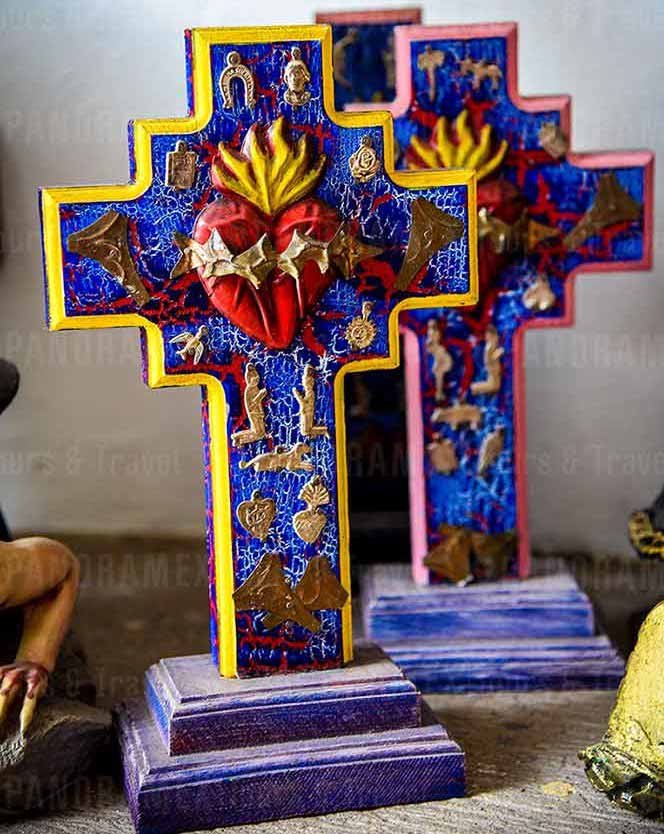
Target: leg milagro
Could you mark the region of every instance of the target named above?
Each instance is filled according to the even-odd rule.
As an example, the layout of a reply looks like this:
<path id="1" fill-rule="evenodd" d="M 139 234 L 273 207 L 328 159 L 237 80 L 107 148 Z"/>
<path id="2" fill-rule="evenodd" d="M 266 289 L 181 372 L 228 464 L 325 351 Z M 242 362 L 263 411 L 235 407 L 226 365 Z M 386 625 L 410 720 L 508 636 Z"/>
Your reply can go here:
<path id="1" fill-rule="evenodd" d="M 641 628 L 636 646 L 629 659 L 625 675 L 603 740 L 581 752 L 580 756 L 585 762 L 587 776 L 596 788 L 606 793 L 611 800 L 622 806 L 646 816 L 664 819 L 664 603 L 660 603 L 650 613 Z"/>
<path id="2" fill-rule="evenodd" d="M 44 538 L 27 538 L 8 543 L 0 542 L 0 608 L 19 607 L 24 608 L 24 628 L 15 663 L 0 667 L 0 722 L 4 719 L 11 704 L 24 688 L 25 692 L 21 715 L 21 731 L 25 732 L 33 717 L 37 701 L 46 691 L 48 676 L 53 670 L 60 647 L 69 627 L 78 591 L 80 572 L 79 565 L 73 554 L 63 544 Z"/>

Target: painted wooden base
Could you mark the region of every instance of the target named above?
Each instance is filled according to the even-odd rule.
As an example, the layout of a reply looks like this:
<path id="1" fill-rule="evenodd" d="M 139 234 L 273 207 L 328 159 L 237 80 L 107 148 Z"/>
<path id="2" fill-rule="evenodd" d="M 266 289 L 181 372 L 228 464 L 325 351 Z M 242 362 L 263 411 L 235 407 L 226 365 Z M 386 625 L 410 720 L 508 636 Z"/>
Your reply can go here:
<path id="1" fill-rule="evenodd" d="M 457 640 L 443 644 L 439 641 L 415 643 L 411 641 L 384 644 L 384 648 L 407 676 L 422 692 L 443 692 L 462 693 L 467 692 L 602 689 L 617 689 L 625 671 L 625 665 L 606 635 L 595 635 L 590 637 Z"/>
<path id="2" fill-rule="evenodd" d="M 624 673 L 624 663 L 605 636 L 596 634 L 591 602 L 569 573 L 563 572 L 521 580 L 512 579 L 460 588 L 449 586 L 418 587 L 412 582 L 408 564 L 375 565 L 367 570 L 363 584 L 362 605 L 366 636 L 377 641 L 420 690 L 426 692 L 464 692 L 518 690 L 612 689 L 617 687 Z"/>
<path id="3" fill-rule="evenodd" d="M 115 714 L 123 762 L 125 792 L 138 834 L 165 834 L 297 816 L 461 797 L 465 788 L 464 753 L 431 714 L 415 688 L 375 646 L 359 650 L 357 662 L 342 670 L 288 675 L 270 679 L 218 680 L 209 655 L 163 661 L 147 673 L 147 701 L 136 700 L 120 705 Z M 237 729 L 232 729 L 233 715 L 238 719 Z M 188 672 L 201 675 L 187 681 Z M 169 746 L 181 751 L 176 755 L 169 752 Z"/>
<path id="4" fill-rule="evenodd" d="M 417 727 L 421 722 L 421 700 L 415 687 L 377 646 L 359 646 L 353 664 L 343 669 L 245 679 L 221 678 L 207 655 L 164 659 L 150 668 L 146 675 L 146 697 L 167 750 L 172 755 L 251 746 L 310 738 L 313 726 L 318 738 L 335 736 L 340 734 Z"/>
<path id="5" fill-rule="evenodd" d="M 446 642 L 457 639 L 484 638 L 592 636 L 595 632 L 593 611 L 589 598 L 580 590 L 570 573 L 561 573 L 522 580 L 511 579 L 475 584 L 462 588 L 446 585 L 420 587 L 412 582 L 409 565 L 399 563 L 374 565 L 367 569 L 362 586 L 362 604 L 365 636 L 381 644 L 407 639 L 430 640 L 444 637 Z"/>

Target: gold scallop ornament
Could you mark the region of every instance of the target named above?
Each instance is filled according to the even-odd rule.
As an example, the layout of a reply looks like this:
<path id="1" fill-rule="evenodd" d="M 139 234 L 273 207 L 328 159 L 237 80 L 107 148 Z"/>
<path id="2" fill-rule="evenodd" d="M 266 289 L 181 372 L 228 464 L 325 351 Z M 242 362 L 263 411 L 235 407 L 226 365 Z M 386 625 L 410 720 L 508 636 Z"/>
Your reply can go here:
<path id="1" fill-rule="evenodd" d="M 353 349 L 360 350 L 368 348 L 374 341 L 377 334 L 377 330 L 373 321 L 369 317 L 373 306 L 373 302 L 365 301 L 362 305 L 362 314 L 353 318 L 347 327 L 345 333 L 345 338 Z"/>
<path id="2" fill-rule="evenodd" d="M 353 178 L 359 182 L 365 183 L 374 178 L 380 169 L 381 164 L 370 136 L 367 135 L 362 137 L 359 148 L 349 157 L 349 167 Z"/>

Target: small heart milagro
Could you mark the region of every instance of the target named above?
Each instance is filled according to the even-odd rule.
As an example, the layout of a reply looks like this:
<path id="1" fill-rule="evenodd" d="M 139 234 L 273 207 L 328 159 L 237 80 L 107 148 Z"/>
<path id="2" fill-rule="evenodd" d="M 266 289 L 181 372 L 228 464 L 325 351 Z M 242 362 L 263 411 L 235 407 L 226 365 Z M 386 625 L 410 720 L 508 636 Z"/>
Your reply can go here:
<path id="1" fill-rule="evenodd" d="M 177 274 L 194 267 L 211 301 L 218 311 L 247 334 L 273 349 L 284 349 L 290 345 L 305 318 L 337 275 L 326 248 L 338 232 L 342 221 L 335 209 L 322 200 L 309 195 L 317 183 L 326 160 L 322 154 L 312 161 L 304 134 L 294 145 L 286 138 L 284 121 L 281 117 L 266 131 L 251 127 L 239 152 L 221 144 L 212 167 L 212 182 L 221 195 L 203 210 L 195 222 L 192 239 L 175 240 L 184 254 Z"/>

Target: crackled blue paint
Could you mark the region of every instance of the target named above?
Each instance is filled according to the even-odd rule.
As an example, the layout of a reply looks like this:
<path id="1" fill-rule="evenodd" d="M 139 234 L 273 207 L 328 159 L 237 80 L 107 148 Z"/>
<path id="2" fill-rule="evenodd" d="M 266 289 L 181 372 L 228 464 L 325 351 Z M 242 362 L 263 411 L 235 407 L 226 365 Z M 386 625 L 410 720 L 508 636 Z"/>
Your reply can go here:
<path id="1" fill-rule="evenodd" d="M 344 220 L 358 220 L 361 237 L 386 249 L 380 260 L 389 276 L 398 273 L 409 231 L 411 200 L 422 196 L 466 223 L 466 186 L 432 188 L 409 191 L 395 185 L 382 171 L 369 183 L 357 184 L 349 174 L 348 159 L 368 133 L 382 156 L 383 138 L 380 128 L 344 129 L 333 123 L 323 109 L 321 51 L 318 41 L 242 45 L 238 50 L 256 78 L 258 105 L 248 109 L 240 89 L 233 109 L 224 111 L 218 84 L 214 83 L 214 108 L 210 123 L 197 134 L 152 136 L 153 182 L 137 200 L 63 205 L 61 209 L 62 241 L 114 208 L 129 218 L 129 245 L 136 267 L 150 293 L 150 300 L 141 310 L 142 316 L 158 325 L 163 334 L 166 373 L 206 373 L 222 381 L 228 404 L 227 434 L 247 426 L 242 399 L 243 372 L 247 361 L 253 361 L 270 396 L 265 405 L 268 439 L 239 448 L 230 447 L 230 476 L 233 565 L 236 587 L 246 580 L 265 553 L 280 553 L 287 578 L 294 584 L 300 579 L 311 555 L 324 555 L 340 576 L 335 412 L 333 398 L 333 381 L 340 367 L 356 359 L 385 356 L 388 351 L 388 315 L 403 297 L 366 265 L 350 280 L 334 279 L 316 308 L 311 311 L 292 344 L 285 350 L 269 350 L 215 311 L 195 273 L 172 280 L 168 275 L 180 256 L 172 241 L 174 232 L 190 234 L 200 212 L 217 197 L 210 180 L 210 165 L 219 142 L 230 142 L 238 148 L 247 129 L 256 122 L 267 125 L 283 114 L 293 127 L 294 137 L 306 132 L 316 152 L 327 154 L 328 163 L 315 195 L 333 205 Z M 317 612 L 323 626 L 317 635 L 291 622 L 266 631 L 262 623 L 264 612 L 238 611 L 236 617 L 238 675 L 251 675 L 337 666 L 342 660 L 341 617 L 338 611 Z M 309 457 L 330 493 L 332 501 L 324 510 L 329 520 L 317 544 L 308 546 L 297 537 L 292 526 L 292 515 L 306 506 L 297 496 L 312 472 L 255 473 L 238 465 L 279 445 L 300 442 L 298 411 L 291 389 L 301 387 L 302 370 L 308 362 L 316 369 L 317 421 L 328 425 L 331 437 L 311 439 Z M 67 251 L 62 247 L 67 316 L 92 316 L 135 312 L 134 304 L 115 279 L 96 262 Z M 418 294 L 465 293 L 469 290 L 469 262 L 466 236 L 437 254 L 417 288 Z M 216 601 L 215 549 L 209 448 L 211 440 L 206 393 L 202 408 L 209 554 L 212 653 L 217 658 L 220 639 Z M 251 537 L 236 521 L 236 508 L 256 489 L 277 501 L 278 513 L 265 543 Z M 190 190 L 176 191 L 165 184 L 166 156 L 182 137 L 198 155 L 196 183 Z M 284 102 L 283 71 L 296 44 L 312 75 L 310 103 L 295 109 Z M 379 332 L 369 351 L 352 353 L 344 335 L 348 323 L 361 312 L 363 300 L 374 301 L 371 316 Z M 185 330 L 193 332 L 204 323 L 208 329 L 207 350 L 199 366 L 183 361 L 168 340 Z M 212 77 L 218 81 L 233 45 L 211 46 Z M 189 106 L 193 105 L 190 38 L 186 38 Z"/>
<path id="2" fill-rule="evenodd" d="M 612 233 L 589 238 L 578 251 L 566 252 L 559 240 L 572 229 L 594 201 L 600 176 L 612 170 L 620 184 L 643 205 L 647 169 L 638 166 L 615 169 L 580 168 L 565 160 L 555 161 L 542 150 L 537 134 L 546 121 L 560 125 L 560 111 L 551 110 L 534 113 L 523 111 L 509 98 L 508 38 L 501 36 L 469 38 L 425 38 L 410 42 L 411 97 L 406 112 L 394 120 L 395 141 L 402 152 L 399 166 L 406 167 L 405 152 L 415 135 L 427 140 L 438 117 L 445 116 L 450 122 L 465 108 L 492 127 L 495 141 L 506 140 L 510 149 L 498 175 L 514 183 L 523 194 L 532 220 L 561 229 L 557 246 L 544 242 L 530 256 L 514 260 L 481 292 L 478 307 L 464 310 L 412 311 L 402 316 L 401 323 L 417 333 L 420 349 L 422 404 L 421 410 L 426 446 L 437 433 L 454 441 L 460 468 L 448 476 L 434 470 L 425 452 L 426 505 L 428 544 L 429 549 L 441 541 L 437 531 L 441 523 L 466 526 L 492 534 L 517 528 L 517 486 L 515 474 L 514 389 L 524 369 L 514 364 L 513 339 L 521 327 L 534 319 L 560 318 L 566 315 L 565 282 L 574 269 L 591 263 L 640 262 L 644 257 L 643 222 L 635 222 Z M 466 426 L 457 430 L 431 421 L 435 404 L 431 357 L 426 350 L 426 323 L 437 317 L 454 364 L 445 381 L 445 406 L 460 401 L 477 404 L 483 412 L 482 425 L 477 431 Z M 485 328 L 490 322 L 496 326 L 505 353 L 502 359 L 503 381 L 499 395 L 473 396 L 469 384 L 485 377 L 483 354 Z M 485 479 L 477 476 L 477 455 L 483 439 L 499 425 L 505 426 L 504 451 Z M 539 271 L 547 274 L 557 301 L 548 312 L 528 310 L 523 303 L 523 294 Z M 497 64 L 503 74 L 494 91 L 491 80 L 485 78 L 475 90 L 472 75 L 462 76 L 458 62 L 466 58 Z M 444 62 L 435 75 L 435 94 L 432 101 L 427 73 L 418 68 L 418 57 L 427 46 L 444 53 Z M 371 42 L 382 30 L 370 23 L 361 26 L 362 42 Z M 359 86 L 351 92 L 360 100 L 363 89 Z M 509 573 L 518 572 L 516 556 Z M 522 531 L 528 520 L 519 518 Z M 483 201 L 479 184 L 478 203 Z M 365 384 L 372 389 L 370 375 Z"/>
<path id="3" fill-rule="evenodd" d="M 579 266 L 596 262 L 641 261 L 644 254 L 642 222 L 635 222 L 614 234 L 590 237 L 577 251 L 567 252 L 562 245 L 545 242 L 501 271 L 483 292 L 478 307 L 464 311 L 441 310 L 436 314 L 446 346 L 453 358 L 453 367 L 445 381 L 445 406 L 460 400 L 480 406 L 483 415 L 479 430 L 431 423 L 435 406 L 431 357 L 426 350 L 426 324 L 433 311 L 413 311 L 403 316 L 403 323 L 418 333 L 421 361 L 422 416 L 426 444 L 437 433 L 454 441 L 460 468 L 448 476 L 435 471 L 426 455 L 425 464 L 428 547 L 441 541 L 437 531 L 441 523 L 466 526 L 493 534 L 517 528 L 517 500 L 515 470 L 514 393 L 516 376 L 525 372 L 513 362 L 513 340 L 518 330 L 533 318 L 559 318 L 565 315 L 565 280 Z M 599 177 L 613 169 L 580 168 L 565 159 L 556 161 L 542 151 L 537 133 L 545 122 L 561 123 L 558 110 L 531 113 L 520 110 L 508 97 L 507 39 L 501 36 L 466 40 L 434 40 L 425 42 L 445 53 L 445 62 L 436 75 L 436 96 L 431 102 L 427 75 L 417 67 L 417 58 L 426 43 L 411 42 L 412 100 L 407 113 L 395 121 L 395 134 L 401 148 L 407 148 L 414 134 L 427 139 L 437 116 L 453 119 L 464 109 L 482 111 L 484 123 L 492 124 L 496 141 L 506 139 L 510 148 L 499 175 L 513 182 L 526 198 L 530 218 L 561 230 L 565 236 L 594 202 Z M 494 324 L 505 352 L 502 358 L 503 381 L 499 394 L 474 396 L 470 391 L 470 383 L 484 378 L 484 331 L 488 323 Z M 547 273 L 557 303 L 546 313 L 526 308 L 522 296 L 537 273 Z M 477 455 L 484 438 L 499 426 L 505 427 L 504 450 L 484 478 L 477 475 Z M 499 65 L 503 75 L 494 91 L 488 78 L 475 91 L 471 75 L 461 76 L 458 62 L 467 57 Z M 621 185 L 640 203 L 644 201 L 645 170 L 642 166 L 612 170 Z M 517 573 L 518 566 L 515 556 L 509 573 Z"/>

